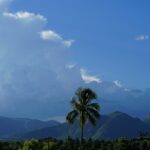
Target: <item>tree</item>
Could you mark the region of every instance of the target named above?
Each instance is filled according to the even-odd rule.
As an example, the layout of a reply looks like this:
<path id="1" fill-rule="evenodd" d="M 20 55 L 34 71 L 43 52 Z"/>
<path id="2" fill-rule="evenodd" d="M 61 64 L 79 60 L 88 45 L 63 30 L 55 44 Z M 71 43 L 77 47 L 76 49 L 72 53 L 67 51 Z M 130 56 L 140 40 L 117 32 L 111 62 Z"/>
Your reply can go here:
<path id="1" fill-rule="evenodd" d="M 25 141 L 24 143 L 23 150 L 41 150 L 42 148 L 42 144 L 37 140 L 33 139 L 29 141 Z"/>
<path id="2" fill-rule="evenodd" d="M 97 99 L 97 97 L 96 93 L 89 88 L 80 88 L 74 93 L 76 94 L 72 97 L 71 102 L 73 109 L 71 112 L 69 112 L 66 118 L 66 120 L 70 123 L 74 123 L 75 120 L 78 119 L 80 123 L 81 131 L 80 149 L 83 149 L 83 132 L 84 126 L 88 120 L 94 125 L 96 125 L 96 121 L 100 116 L 99 112 L 100 108 L 99 104 L 93 101 Z"/>

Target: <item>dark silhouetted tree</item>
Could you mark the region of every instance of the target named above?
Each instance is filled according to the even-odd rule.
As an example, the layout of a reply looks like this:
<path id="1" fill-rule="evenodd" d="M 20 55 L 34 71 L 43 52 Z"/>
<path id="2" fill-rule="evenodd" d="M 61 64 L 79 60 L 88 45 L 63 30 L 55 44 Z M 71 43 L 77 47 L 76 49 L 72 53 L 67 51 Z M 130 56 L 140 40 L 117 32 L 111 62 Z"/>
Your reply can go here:
<path id="1" fill-rule="evenodd" d="M 73 123 L 77 118 L 79 120 L 81 129 L 81 141 L 80 149 L 83 149 L 83 129 L 86 122 L 89 121 L 94 125 L 96 125 L 96 121 L 100 116 L 99 112 L 100 108 L 99 104 L 95 102 L 94 102 L 97 98 L 97 97 L 96 93 L 89 88 L 80 88 L 74 93 L 76 94 L 72 97 L 71 102 L 73 109 L 73 111 L 69 112 L 66 118 L 66 119 L 69 123 Z"/>

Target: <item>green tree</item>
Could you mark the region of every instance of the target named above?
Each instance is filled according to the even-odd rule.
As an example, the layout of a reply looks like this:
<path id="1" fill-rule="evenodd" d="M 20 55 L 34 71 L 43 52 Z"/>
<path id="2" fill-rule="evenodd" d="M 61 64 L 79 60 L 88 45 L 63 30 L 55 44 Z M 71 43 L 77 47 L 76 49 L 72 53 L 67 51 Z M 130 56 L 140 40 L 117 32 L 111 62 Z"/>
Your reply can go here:
<path id="1" fill-rule="evenodd" d="M 69 112 L 66 118 L 66 119 L 69 123 L 73 123 L 77 118 L 79 120 L 81 129 L 81 138 L 80 143 L 81 141 L 80 149 L 83 149 L 83 132 L 84 126 L 88 119 L 93 125 L 96 125 L 96 121 L 100 116 L 99 112 L 100 108 L 99 104 L 93 101 L 97 99 L 97 97 L 96 93 L 89 88 L 80 88 L 74 93 L 76 94 L 72 97 L 71 102 L 73 109 L 71 112 Z"/>
<path id="2" fill-rule="evenodd" d="M 23 148 L 23 150 L 41 150 L 42 149 L 42 145 L 40 144 L 38 140 L 33 139 L 29 141 L 25 141 Z"/>
<path id="3" fill-rule="evenodd" d="M 48 144 L 47 141 L 45 144 L 44 142 L 43 150 L 56 150 L 56 144 L 58 143 L 51 141 L 50 140 Z"/>

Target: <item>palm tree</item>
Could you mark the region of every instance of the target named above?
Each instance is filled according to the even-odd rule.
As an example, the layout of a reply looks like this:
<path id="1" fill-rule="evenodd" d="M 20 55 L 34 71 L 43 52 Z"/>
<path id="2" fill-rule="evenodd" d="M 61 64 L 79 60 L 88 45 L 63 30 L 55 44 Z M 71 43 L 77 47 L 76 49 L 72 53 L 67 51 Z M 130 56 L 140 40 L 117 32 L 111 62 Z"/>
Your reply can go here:
<path id="1" fill-rule="evenodd" d="M 83 141 L 83 130 L 84 126 L 88 120 L 94 125 L 96 125 L 96 121 L 100 116 L 99 112 L 100 108 L 99 104 L 93 101 L 97 99 L 97 97 L 96 93 L 89 88 L 80 88 L 74 93 L 76 94 L 72 97 L 71 102 L 73 109 L 71 112 L 69 112 L 66 118 L 66 119 L 69 123 L 73 123 L 77 118 L 80 121 L 81 133 L 80 149 L 83 149 L 83 145 L 82 147 Z"/>

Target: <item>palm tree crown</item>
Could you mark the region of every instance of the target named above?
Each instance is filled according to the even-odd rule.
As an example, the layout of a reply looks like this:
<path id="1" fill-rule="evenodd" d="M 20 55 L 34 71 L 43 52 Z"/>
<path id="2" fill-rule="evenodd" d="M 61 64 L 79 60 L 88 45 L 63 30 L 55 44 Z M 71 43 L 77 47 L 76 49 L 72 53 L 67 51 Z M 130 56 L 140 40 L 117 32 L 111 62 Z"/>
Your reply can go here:
<path id="1" fill-rule="evenodd" d="M 99 111 L 100 109 L 100 107 L 98 103 L 94 103 L 93 100 L 97 99 L 97 96 L 95 92 L 88 88 L 80 88 L 76 91 L 75 96 L 72 97 L 71 102 L 71 103 L 73 107 L 73 111 L 72 111 L 67 115 L 66 119 L 69 123 L 73 123 L 76 118 L 79 118 L 80 122 L 80 126 L 83 126 L 86 122 L 88 119 L 94 126 L 96 123 L 96 119 L 100 117 Z"/>
<path id="2" fill-rule="evenodd" d="M 97 99 L 97 97 L 96 93 L 89 88 L 80 88 L 75 92 L 75 96 L 72 97 L 71 102 L 73 108 L 73 112 L 72 110 L 67 116 L 66 119 L 69 123 L 73 123 L 75 119 L 79 118 L 81 129 L 82 129 L 82 133 L 81 140 L 83 137 L 83 127 L 87 121 L 88 120 L 94 125 L 96 125 L 96 119 L 100 117 L 99 111 L 100 109 L 100 107 L 98 103 L 94 102 L 95 99 Z"/>

